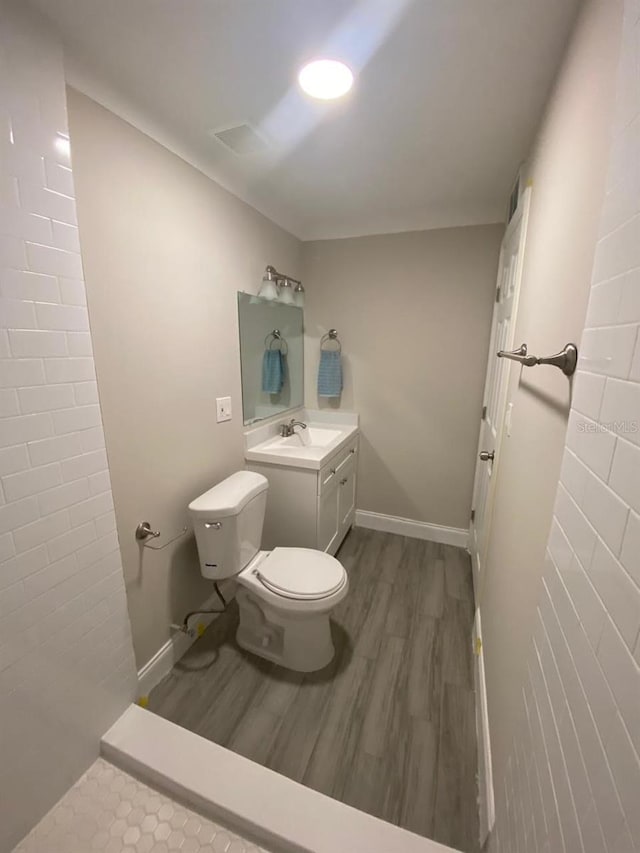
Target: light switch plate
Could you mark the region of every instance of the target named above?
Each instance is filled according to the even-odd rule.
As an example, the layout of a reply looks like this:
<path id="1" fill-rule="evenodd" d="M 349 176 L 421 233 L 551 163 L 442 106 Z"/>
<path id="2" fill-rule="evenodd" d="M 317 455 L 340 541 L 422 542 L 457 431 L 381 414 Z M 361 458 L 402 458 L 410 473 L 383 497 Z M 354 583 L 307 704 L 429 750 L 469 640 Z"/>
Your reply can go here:
<path id="1" fill-rule="evenodd" d="M 220 397 L 216 399 L 217 423 L 223 422 L 230 421 L 232 417 L 232 412 L 231 397 Z"/>

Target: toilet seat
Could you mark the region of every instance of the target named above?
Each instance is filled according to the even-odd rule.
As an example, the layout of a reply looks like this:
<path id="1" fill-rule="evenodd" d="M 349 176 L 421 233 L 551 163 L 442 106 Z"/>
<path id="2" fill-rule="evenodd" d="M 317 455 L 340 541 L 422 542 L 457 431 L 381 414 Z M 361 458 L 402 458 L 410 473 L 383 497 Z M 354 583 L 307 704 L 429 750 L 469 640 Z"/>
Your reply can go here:
<path id="1" fill-rule="evenodd" d="M 328 598 L 340 590 L 347 583 L 347 575 L 341 563 L 330 555 L 323 552 L 305 548 L 281 547 L 273 550 L 260 564 L 255 570 L 255 575 L 264 587 L 276 595 L 293 600 L 318 600 Z"/>

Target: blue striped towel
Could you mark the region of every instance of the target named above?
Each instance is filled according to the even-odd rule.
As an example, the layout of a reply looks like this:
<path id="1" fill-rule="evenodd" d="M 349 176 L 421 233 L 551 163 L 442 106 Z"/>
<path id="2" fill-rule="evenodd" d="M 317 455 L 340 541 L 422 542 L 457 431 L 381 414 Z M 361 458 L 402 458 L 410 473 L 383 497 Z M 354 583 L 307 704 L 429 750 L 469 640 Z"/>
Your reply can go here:
<path id="1" fill-rule="evenodd" d="M 280 394 L 284 383 L 285 368 L 283 354 L 279 349 L 277 350 L 266 349 L 263 356 L 262 373 L 262 391 L 269 394 Z"/>
<path id="2" fill-rule="evenodd" d="M 327 397 L 340 397 L 343 386 L 343 378 L 341 357 L 341 353 L 336 350 L 322 350 L 320 354 L 320 358 L 318 374 L 318 396 Z"/>

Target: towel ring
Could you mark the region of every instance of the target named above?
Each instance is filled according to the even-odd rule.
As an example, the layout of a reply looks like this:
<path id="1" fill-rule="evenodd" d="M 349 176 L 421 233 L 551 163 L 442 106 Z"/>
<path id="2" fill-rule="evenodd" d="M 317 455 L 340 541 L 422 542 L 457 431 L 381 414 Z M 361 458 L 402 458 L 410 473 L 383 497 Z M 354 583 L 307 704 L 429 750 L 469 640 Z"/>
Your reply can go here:
<path id="1" fill-rule="evenodd" d="M 334 329 L 330 329 L 328 333 L 321 337 L 320 346 L 321 352 L 323 349 L 323 344 L 327 342 L 335 342 L 337 345 L 337 352 L 341 352 L 342 348 L 341 343 L 338 338 L 338 332 Z"/>
<path id="2" fill-rule="evenodd" d="M 284 356 L 288 354 L 288 344 L 282 336 L 280 330 L 275 329 L 267 335 L 264 342 L 265 348 L 272 350 L 274 343 L 280 343 L 280 350 Z"/>

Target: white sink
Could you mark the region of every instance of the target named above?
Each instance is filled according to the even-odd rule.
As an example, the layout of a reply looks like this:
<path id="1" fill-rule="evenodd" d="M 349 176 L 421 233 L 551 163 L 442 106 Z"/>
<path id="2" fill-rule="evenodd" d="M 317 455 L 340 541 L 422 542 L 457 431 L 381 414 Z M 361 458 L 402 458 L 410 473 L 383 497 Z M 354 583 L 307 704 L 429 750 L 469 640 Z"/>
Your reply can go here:
<path id="1" fill-rule="evenodd" d="M 277 437 L 269 441 L 263 443 L 264 449 L 269 449 L 284 452 L 296 451 L 304 447 L 322 448 L 326 447 L 342 434 L 342 430 L 317 426 L 307 426 L 307 429 L 296 427 L 293 435 L 286 437 Z"/>
<path id="2" fill-rule="evenodd" d="M 260 462 L 306 468 L 320 469 L 325 461 L 357 434 L 359 426 L 350 424 L 317 424 L 309 423 L 306 430 L 296 426 L 294 435 L 286 437 L 272 436 L 246 450 L 244 455 L 248 461 Z"/>

